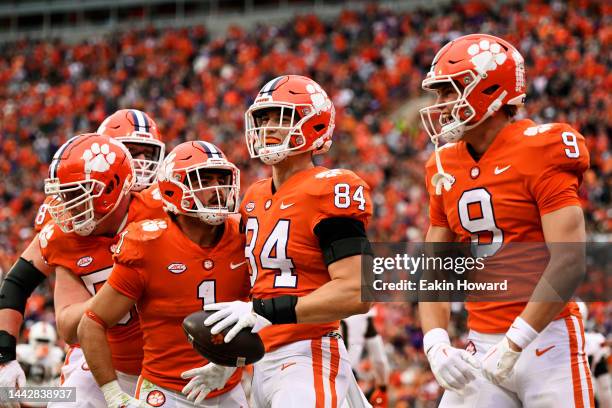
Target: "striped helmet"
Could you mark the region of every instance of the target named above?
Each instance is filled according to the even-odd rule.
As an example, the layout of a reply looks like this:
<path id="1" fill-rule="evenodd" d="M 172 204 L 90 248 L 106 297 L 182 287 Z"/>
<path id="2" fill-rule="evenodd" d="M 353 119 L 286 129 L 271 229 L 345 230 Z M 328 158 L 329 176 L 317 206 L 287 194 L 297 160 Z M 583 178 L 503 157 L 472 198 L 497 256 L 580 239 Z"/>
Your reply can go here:
<path id="1" fill-rule="evenodd" d="M 45 193 L 53 198 L 48 204 L 48 211 L 55 223 L 65 232 L 73 232 L 85 236 L 91 234 L 97 225 L 113 212 L 125 196 L 129 194 L 134 181 L 134 170 L 130 153 L 122 143 L 109 136 L 91 133 L 75 136 L 62 145 L 55 154 L 49 168 L 49 176 L 44 183 Z"/>
<path id="2" fill-rule="evenodd" d="M 161 139 L 156 123 L 148 114 L 142 111 L 134 109 L 121 109 L 106 118 L 98 128 L 97 133 L 108 135 L 124 143 L 132 155 L 136 174 L 136 180 L 132 190 L 139 191 L 154 184 L 156 180 L 157 171 L 164 157 L 165 150 L 165 146 Z"/>
<path id="3" fill-rule="evenodd" d="M 205 141 L 189 141 L 178 145 L 168 154 L 160 167 L 158 174 L 158 185 L 166 211 L 196 217 L 209 224 L 214 225 L 221 224 L 229 214 L 236 214 L 238 206 L 240 175 L 237 167 L 227 159 L 221 150 L 213 144 Z"/>

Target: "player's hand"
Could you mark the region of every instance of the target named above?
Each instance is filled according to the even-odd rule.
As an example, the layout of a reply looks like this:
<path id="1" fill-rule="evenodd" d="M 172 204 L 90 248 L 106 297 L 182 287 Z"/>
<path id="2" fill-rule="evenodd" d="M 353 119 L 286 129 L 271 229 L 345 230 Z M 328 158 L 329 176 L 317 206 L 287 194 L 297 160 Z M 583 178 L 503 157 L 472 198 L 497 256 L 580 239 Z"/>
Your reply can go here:
<path id="1" fill-rule="evenodd" d="M 100 387 L 104 395 L 108 408 L 150 408 L 150 405 L 131 396 L 122 390 L 116 380 L 114 380 Z"/>
<path id="2" fill-rule="evenodd" d="M 512 374 L 514 366 L 522 353 L 519 351 L 511 350 L 508 338 L 504 336 L 504 339 L 497 344 L 491 347 L 482 360 L 482 373 L 488 380 L 497 385 L 509 378 Z"/>
<path id="3" fill-rule="evenodd" d="M 212 335 L 222 332 L 225 329 L 233 325 L 224 338 L 225 343 L 229 343 L 243 328 L 251 327 L 254 334 L 272 323 L 267 319 L 255 313 L 251 302 L 235 301 L 210 304 L 204 306 L 204 311 L 216 311 L 203 322 L 207 326 L 214 325 L 211 330 Z"/>
<path id="4" fill-rule="evenodd" d="M 26 383 L 26 379 L 25 374 L 21 366 L 16 360 L 13 360 L 0 365 L 0 387 L 21 388 L 25 387 Z M 21 405 L 17 402 L 4 402 L 0 403 L 0 407 L 13 408 L 17 408 Z"/>
<path id="5" fill-rule="evenodd" d="M 213 363 L 209 363 L 204 366 L 186 371 L 181 374 L 181 378 L 186 379 L 192 378 L 187 385 L 182 389 L 182 393 L 186 395 L 188 400 L 193 401 L 197 404 L 203 401 L 208 394 L 212 391 L 223 387 L 236 369 L 235 367 L 226 367 Z"/>
<path id="6" fill-rule="evenodd" d="M 480 362 L 471 354 L 465 350 L 453 347 L 449 344 L 443 343 L 437 343 L 428 350 L 427 355 L 432 371 L 439 385 L 448 390 L 460 393 L 462 393 L 465 386 L 476 378 L 475 374 L 480 368 Z"/>
<path id="7" fill-rule="evenodd" d="M 370 402 L 373 408 L 388 408 L 388 398 L 387 394 L 386 387 L 377 387 L 374 391 L 370 397 Z"/>

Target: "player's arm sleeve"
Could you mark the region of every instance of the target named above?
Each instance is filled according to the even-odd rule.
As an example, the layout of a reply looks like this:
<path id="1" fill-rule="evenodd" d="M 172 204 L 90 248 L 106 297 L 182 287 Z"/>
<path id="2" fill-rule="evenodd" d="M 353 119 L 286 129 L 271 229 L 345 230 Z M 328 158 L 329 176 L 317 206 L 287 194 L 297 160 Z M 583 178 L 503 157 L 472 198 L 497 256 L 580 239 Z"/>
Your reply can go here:
<path id="1" fill-rule="evenodd" d="M 561 124 L 556 124 L 546 133 L 536 136 L 534 142 L 537 149 L 533 149 L 528 157 L 531 162 L 526 164 L 527 171 L 531 173 L 528 179 L 528 187 L 537 203 L 541 215 L 569 206 L 581 206 L 578 189 L 582 181 L 584 172 L 588 169 L 590 160 L 584 137 L 567 125 Z"/>
<path id="2" fill-rule="evenodd" d="M 137 239 L 138 227 L 132 224 L 122 233 L 113 257 L 114 265 L 107 283 L 113 288 L 125 296 L 137 301 L 141 296 L 144 290 L 146 283 L 146 278 L 143 271 L 147 269 L 145 254 L 147 253 L 142 242 Z"/>
<path id="3" fill-rule="evenodd" d="M 20 257 L 14 265 L 13 265 L 4 279 L 0 288 L 0 309 L 9 309 L 16 310 L 23 316 L 27 300 L 37 286 L 46 279 L 46 275 L 40 271 L 31 263 Z"/>
<path id="4" fill-rule="evenodd" d="M 319 240 L 319 245 L 322 251 L 325 264 L 329 265 L 341 259 L 356 255 L 372 254 L 372 249 L 366 233 L 366 227 L 372 215 L 372 204 L 369 186 L 363 180 L 353 173 L 343 170 L 339 176 L 322 180 L 320 184 L 315 187 L 311 193 L 314 200 L 311 204 L 316 210 L 311 226 L 312 230 Z"/>
<path id="5" fill-rule="evenodd" d="M 111 274 L 107 282 L 110 286 L 125 296 L 137 301 L 141 296 L 144 290 L 145 282 L 139 270 L 132 266 L 125 265 L 116 262 L 113 267 Z"/>

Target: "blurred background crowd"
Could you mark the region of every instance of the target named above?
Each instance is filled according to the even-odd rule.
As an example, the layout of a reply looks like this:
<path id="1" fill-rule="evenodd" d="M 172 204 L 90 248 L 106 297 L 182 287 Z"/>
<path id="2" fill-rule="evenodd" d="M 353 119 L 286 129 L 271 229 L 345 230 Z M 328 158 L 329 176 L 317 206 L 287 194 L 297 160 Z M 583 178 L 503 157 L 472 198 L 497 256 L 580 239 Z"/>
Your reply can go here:
<path id="1" fill-rule="evenodd" d="M 249 159 L 243 135 L 244 112 L 265 82 L 279 75 L 289 73 L 308 75 L 321 84 L 336 104 L 337 122 L 331 153 L 317 157 L 318 165 L 353 169 L 372 186 L 375 212 L 369 231 L 371 241 L 422 241 L 428 224 L 423 165 L 433 150 L 420 124 L 417 109 L 429 100 L 419 86 L 438 48 L 446 42 L 465 33 L 486 32 L 505 38 L 516 46 L 526 59 L 528 94 L 526 105 L 517 115 L 540 122 L 568 122 L 586 137 L 592 163 L 581 189 L 590 240 L 609 241 L 612 230 L 611 188 L 612 82 L 612 4 L 595 0 L 570 1 L 494 2 L 471 1 L 445 4 L 436 10 L 416 9 L 404 12 L 372 5 L 355 10 L 344 10 L 329 19 L 314 14 L 300 15 L 280 24 L 261 23 L 250 29 L 233 24 L 221 35 L 212 35 L 205 26 L 170 29 L 147 28 L 118 31 L 76 42 L 59 39 L 22 39 L 0 45 L 0 169 L 3 181 L 0 185 L 0 270 L 7 271 L 33 236 L 33 220 L 44 197 L 42 186 L 52 154 L 69 136 L 95 130 L 105 117 L 119 108 L 136 108 L 148 112 L 158 124 L 169 150 L 184 140 L 202 139 L 216 143 L 241 170 L 243 187 L 268 174 L 268 167 Z M 437 399 L 440 393 L 421 350 L 422 332 L 412 304 L 379 304 L 376 324 L 385 341 L 392 368 L 390 393 L 397 406 L 426 406 Z M 52 280 L 29 301 L 26 329 L 35 320 L 52 321 Z M 590 326 L 607 335 L 612 329 L 611 307 L 603 303 L 591 305 Z M 464 312 L 459 304 L 455 309 L 451 332 L 460 343 L 465 332 Z"/>

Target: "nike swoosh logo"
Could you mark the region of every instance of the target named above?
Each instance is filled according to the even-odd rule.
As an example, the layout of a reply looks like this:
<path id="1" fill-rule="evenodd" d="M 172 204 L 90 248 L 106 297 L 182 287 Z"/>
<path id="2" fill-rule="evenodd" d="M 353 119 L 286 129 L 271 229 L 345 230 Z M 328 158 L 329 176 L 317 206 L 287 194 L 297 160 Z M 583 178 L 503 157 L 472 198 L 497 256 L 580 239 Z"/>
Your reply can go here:
<path id="1" fill-rule="evenodd" d="M 282 371 L 290 366 L 297 364 L 294 362 L 290 362 L 292 363 L 286 363 L 282 364 L 281 368 L 281 372 Z"/>
<path id="2" fill-rule="evenodd" d="M 551 346 L 541 350 L 540 349 L 536 349 L 535 352 L 536 356 L 538 357 L 544 354 L 556 346 L 554 345 Z"/>
<path id="3" fill-rule="evenodd" d="M 502 168 L 495 167 L 494 172 L 495 175 L 498 175 L 504 172 L 510 168 L 512 166 L 510 165 L 507 166 Z"/>
<path id="4" fill-rule="evenodd" d="M 233 263 L 234 262 L 230 263 L 230 267 L 232 270 L 237 268 L 246 263 L 246 261 L 243 261 L 243 262 L 235 264 Z"/>
<path id="5" fill-rule="evenodd" d="M 288 208 L 294 205 L 296 203 L 285 204 L 282 202 L 281 201 L 280 209 L 283 210 Z"/>

